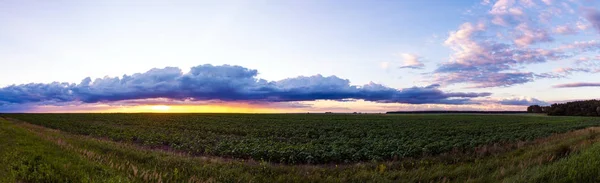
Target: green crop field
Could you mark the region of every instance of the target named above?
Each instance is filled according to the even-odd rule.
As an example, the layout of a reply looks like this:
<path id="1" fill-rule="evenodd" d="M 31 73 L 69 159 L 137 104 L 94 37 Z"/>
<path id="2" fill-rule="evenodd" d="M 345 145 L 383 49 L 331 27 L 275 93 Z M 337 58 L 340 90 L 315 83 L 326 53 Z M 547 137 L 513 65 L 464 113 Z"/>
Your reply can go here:
<path id="1" fill-rule="evenodd" d="M 464 150 L 487 144 L 530 140 L 556 133 L 598 125 L 598 120 L 594 118 L 544 118 L 527 116 L 487 115 L 352 115 L 293 114 L 258 115 L 180 114 L 66 114 L 62 115 L 50 114 L 35 115 L 27 114 L 8 116 L 16 119 L 72 133 L 100 137 L 106 137 L 116 141 L 127 141 L 149 146 L 163 146 L 176 150 L 180 150 L 197 155 L 213 155 L 217 156 L 261 160 L 272 162 L 293 164 L 302 163 L 346 163 L 350 162 L 390 160 L 408 157 L 437 154 L 455 149 Z"/>
<path id="2" fill-rule="evenodd" d="M 599 137 L 600 118 L 580 117 L 550 117 L 538 115 L 473 115 L 463 114 L 449 115 L 303 114 L 0 114 L 0 138 L 9 140 L 0 141 L 0 163 L 6 165 L 0 172 L 10 176 L 2 177 L 8 181 L 43 182 L 102 182 L 262 182 L 270 181 L 281 182 L 388 182 L 441 181 L 462 182 L 466 181 L 483 182 L 507 181 L 513 182 L 546 181 L 561 178 L 567 181 L 594 181 L 600 166 L 572 169 L 587 161 L 600 161 L 600 156 L 594 156 L 594 152 L 600 152 Z"/>

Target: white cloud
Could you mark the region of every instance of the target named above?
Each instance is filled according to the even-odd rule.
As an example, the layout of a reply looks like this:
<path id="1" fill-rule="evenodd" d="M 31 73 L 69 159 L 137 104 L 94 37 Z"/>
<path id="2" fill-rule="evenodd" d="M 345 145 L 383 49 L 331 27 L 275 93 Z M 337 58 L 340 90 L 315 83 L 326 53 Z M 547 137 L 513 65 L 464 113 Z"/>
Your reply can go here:
<path id="1" fill-rule="evenodd" d="M 402 54 L 401 55 L 403 59 L 403 65 L 399 68 L 407 68 L 416 69 L 420 69 L 424 68 L 425 65 L 422 62 L 420 57 L 414 54 L 406 53 Z"/>

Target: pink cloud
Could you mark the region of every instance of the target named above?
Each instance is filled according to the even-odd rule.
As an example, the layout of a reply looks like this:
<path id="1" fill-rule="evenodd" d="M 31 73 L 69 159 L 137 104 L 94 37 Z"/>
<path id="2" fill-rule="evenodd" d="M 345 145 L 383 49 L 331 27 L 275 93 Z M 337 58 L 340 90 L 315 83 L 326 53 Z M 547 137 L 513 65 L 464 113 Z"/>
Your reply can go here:
<path id="1" fill-rule="evenodd" d="M 555 33 L 566 35 L 573 35 L 578 33 L 577 29 L 571 27 L 567 25 L 563 25 L 561 26 L 557 26 L 554 30 Z"/>
<path id="2" fill-rule="evenodd" d="M 416 69 L 420 69 L 424 68 L 425 65 L 421 62 L 422 58 L 414 54 L 406 53 L 402 54 L 401 55 L 403 59 L 403 65 L 399 68 L 407 68 Z"/>
<path id="3" fill-rule="evenodd" d="M 482 5 L 489 9 L 486 16 L 482 16 L 475 21 L 462 23 L 455 31 L 451 31 L 444 44 L 453 50 L 449 60 L 443 63 L 433 72 L 434 76 L 432 82 L 447 84 L 466 83 L 475 88 L 490 87 L 504 87 L 531 82 L 537 79 L 550 78 L 562 78 L 570 74 L 577 72 L 595 73 L 600 69 L 594 68 L 566 67 L 560 72 L 555 71 L 538 73 L 521 71 L 527 65 L 536 63 L 541 64 L 551 61 L 561 61 L 581 53 L 600 50 L 600 43 L 593 41 L 577 41 L 573 43 L 559 45 L 554 36 L 559 35 L 575 35 L 587 28 L 587 24 L 582 22 L 583 18 L 576 16 L 573 24 L 561 25 L 552 25 L 554 18 L 561 19 L 572 11 L 574 7 L 583 6 L 577 2 L 566 2 L 546 1 L 540 2 L 541 7 L 532 0 L 497 0 Z M 600 15 L 596 16 L 596 11 L 587 10 L 586 19 L 594 26 L 597 18 L 600 23 Z"/>
<path id="4" fill-rule="evenodd" d="M 520 31 L 520 36 L 515 39 L 514 41 L 516 45 L 524 47 L 528 46 L 532 44 L 543 42 L 549 42 L 553 41 L 553 39 L 545 30 L 541 29 L 532 29 L 529 24 L 524 23 L 520 23 L 516 28 L 516 30 Z"/>

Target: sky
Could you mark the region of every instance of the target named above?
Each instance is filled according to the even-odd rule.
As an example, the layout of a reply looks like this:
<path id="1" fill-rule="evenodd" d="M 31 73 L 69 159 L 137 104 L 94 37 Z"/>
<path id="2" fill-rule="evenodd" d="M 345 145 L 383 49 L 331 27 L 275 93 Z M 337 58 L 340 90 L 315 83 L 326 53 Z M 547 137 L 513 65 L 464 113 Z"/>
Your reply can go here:
<path id="1" fill-rule="evenodd" d="M 0 112 L 246 112 L 250 113 L 323 112 L 375 112 L 418 110 L 524 110 L 529 105 L 547 105 L 558 102 L 600 98 L 600 54 L 600 0 L 468 0 L 329 1 L 317 0 L 290 1 L 234 0 L 208 1 L 160 1 L 148 0 L 66 1 L 0 0 Z"/>

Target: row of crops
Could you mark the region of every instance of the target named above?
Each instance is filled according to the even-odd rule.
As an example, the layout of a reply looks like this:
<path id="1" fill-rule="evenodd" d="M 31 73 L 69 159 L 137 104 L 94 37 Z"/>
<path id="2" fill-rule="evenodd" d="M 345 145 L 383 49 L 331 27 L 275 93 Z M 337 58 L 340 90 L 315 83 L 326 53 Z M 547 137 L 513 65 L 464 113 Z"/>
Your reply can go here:
<path id="1" fill-rule="evenodd" d="M 106 138 L 117 141 L 131 142 L 149 146 L 175 149 L 197 155 L 212 155 L 226 157 L 251 159 L 290 164 L 312 163 L 311 164 L 390 160 L 408 157 L 439 154 L 454 149 L 468 150 L 478 146 L 496 143 L 528 140 L 576 129 L 600 125 L 600 120 L 596 118 L 572 117 L 553 117 L 518 115 L 350 115 L 328 114 L 1 114 L 0 116 L 21 120 L 71 133 Z"/>

